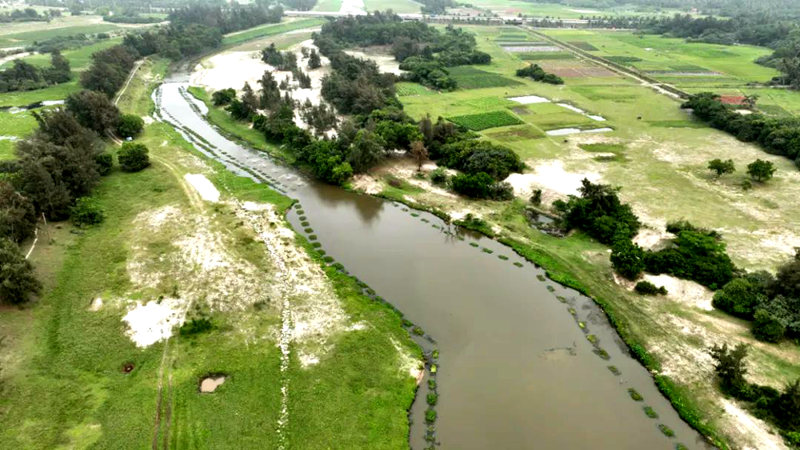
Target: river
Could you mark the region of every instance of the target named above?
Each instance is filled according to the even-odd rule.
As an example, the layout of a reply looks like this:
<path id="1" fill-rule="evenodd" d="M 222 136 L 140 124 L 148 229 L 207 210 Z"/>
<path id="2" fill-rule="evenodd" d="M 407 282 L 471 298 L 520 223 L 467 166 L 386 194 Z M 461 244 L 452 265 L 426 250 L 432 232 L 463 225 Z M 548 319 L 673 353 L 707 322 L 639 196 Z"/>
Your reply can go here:
<path id="1" fill-rule="evenodd" d="M 459 238 L 452 228 L 431 214 L 410 211 L 403 205 L 316 182 L 258 152 L 229 141 L 205 121 L 205 106 L 185 93 L 187 76 L 183 74 L 168 79 L 154 94 L 159 118 L 173 125 L 202 152 L 224 163 L 232 172 L 269 181 L 271 185 L 299 201 L 325 251 L 431 335 L 439 349 L 437 438 L 442 448 L 463 449 L 674 449 L 678 441 L 690 448 L 708 448 L 702 436 L 685 424 L 658 390 L 648 372 L 632 358 L 601 310 L 588 298 L 543 278 L 543 271 L 491 239 L 467 235 Z M 422 387 L 412 410 L 411 448 L 424 448 L 424 391 Z M 608 360 L 598 356 L 586 333 L 596 335 L 598 345 L 607 352 Z M 644 397 L 643 403 L 632 400 L 627 389 L 633 388 Z M 648 405 L 660 415 L 656 420 L 646 416 L 642 407 Z M 676 435 L 668 439 L 657 426 L 665 423 Z M 295 211 L 287 217 L 296 230 L 301 230 Z M 617 376 L 609 368 L 612 364 L 621 372 Z"/>

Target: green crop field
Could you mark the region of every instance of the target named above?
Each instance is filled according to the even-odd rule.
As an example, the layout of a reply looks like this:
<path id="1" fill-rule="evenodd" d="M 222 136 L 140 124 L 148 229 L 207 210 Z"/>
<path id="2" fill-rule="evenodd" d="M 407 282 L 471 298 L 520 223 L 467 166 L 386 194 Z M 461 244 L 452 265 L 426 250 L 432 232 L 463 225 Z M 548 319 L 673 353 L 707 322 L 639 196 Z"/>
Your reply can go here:
<path id="1" fill-rule="evenodd" d="M 417 83 L 407 82 L 400 82 L 395 84 L 396 92 L 398 96 L 432 95 L 437 93 L 435 91 L 427 88 Z"/>
<path id="2" fill-rule="evenodd" d="M 487 72 L 472 66 L 461 66 L 459 67 L 447 68 L 450 75 L 456 80 L 458 88 L 463 89 L 475 89 L 492 87 L 517 85 L 519 82 L 511 78 Z"/>
<path id="3" fill-rule="evenodd" d="M 79 34 L 94 34 L 118 30 L 120 27 L 110 24 L 96 24 L 92 25 L 87 25 L 64 27 L 34 31 L 30 31 L 10 34 L 0 33 L 0 48 L 24 46 L 29 45 L 36 41 L 41 41 L 57 37 L 67 36 L 71 36 Z"/>
<path id="4" fill-rule="evenodd" d="M 452 117 L 447 118 L 452 122 L 471 130 L 478 131 L 486 129 L 519 124 L 523 122 L 514 115 L 506 111 L 501 110 L 497 111 Z"/>
<path id="5" fill-rule="evenodd" d="M 364 9 L 370 12 L 391 10 L 396 13 L 420 13 L 421 4 L 410 0 L 364 0 Z"/>

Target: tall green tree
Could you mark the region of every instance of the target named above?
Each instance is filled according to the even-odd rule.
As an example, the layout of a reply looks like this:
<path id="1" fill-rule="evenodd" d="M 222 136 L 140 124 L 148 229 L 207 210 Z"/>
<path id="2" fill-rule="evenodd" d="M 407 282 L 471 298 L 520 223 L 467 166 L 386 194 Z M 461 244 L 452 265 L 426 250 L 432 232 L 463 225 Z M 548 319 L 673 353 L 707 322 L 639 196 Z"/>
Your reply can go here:
<path id="1" fill-rule="evenodd" d="M 35 277 L 32 266 L 25 258 L 17 244 L 6 238 L 0 238 L 0 302 L 8 304 L 20 304 L 28 301 L 31 295 L 40 293 L 41 288 L 41 284 Z"/>

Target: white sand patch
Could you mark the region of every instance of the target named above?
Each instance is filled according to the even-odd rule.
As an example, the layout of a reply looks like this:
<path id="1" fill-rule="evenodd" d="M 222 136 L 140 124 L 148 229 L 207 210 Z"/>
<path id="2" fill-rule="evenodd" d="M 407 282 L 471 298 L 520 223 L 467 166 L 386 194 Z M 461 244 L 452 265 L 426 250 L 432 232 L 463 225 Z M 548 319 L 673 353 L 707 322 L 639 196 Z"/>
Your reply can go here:
<path id="1" fill-rule="evenodd" d="M 152 230 L 158 230 L 166 223 L 174 221 L 178 219 L 183 215 L 183 211 L 174 205 L 167 205 L 154 210 L 141 212 L 134 220 L 134 223 L 142 223 Z"/>
<path id="2" fill-rule="evenodd" d="M 557 105 L 570 110 L 574 112 L 576 112 L 580 114 L 584 114 L 586 112 L 585 111 L 579 108 L 569 104 L 565 103 L 557 103 Z"/>
<path id="3" fill-rule="evenodd" d="M 529 95 L 525 96 L 513 97 L 507 99 L 524 105 L 531 104 L 544 103 L 548 103 L 551 101 L 546 98 L 534 95 Z"/>
<path id="4" fill-rule="evenodd" d="M 246 201 L 242 203 L 242 207 L 247 211 L 269 211 L 273 210 L 272 205 L 263 203 L 258 203 L 250 201 Z"/>
<path id="5" fill-rule="evenodd" d="M 740 443 L 746 443 L 741 448 L 745 450 L 780 450 L 789 448 L 783 442 L 782 438 L 772 430 L 770 426 L 761 420 L 754 417 L 733 401 L 725 398 L 720 398 L 725 413 L 728 417 L 735 425 L 728 429 L 728 432 L 736 436 L 735 442 Z"/>
<path id="6" fill-rule="evenodd" d="M 586 116 L 596 121 L 604 122 L 606 120 L 603 116 L 597 115 L 587 114 Z"/>
<path id="7" fill-rule="evenodd" d="M 407 350 L 405 350 L 395 338 L 390 337 L 390 341 L 398 353 L 400 369 L 402 373 L 406 373 L 411 377 L 419 381 L 424 373 L 424 366 L 422 361 L 413 357 Z"/>
<path id="8" fill-rule="evenodd" d="M 137 302 L 135 307 L 129 310 L 122 320 L 128 324 L 129 328 L 126 334 L 139 347 L 147 347 L 157 342 L 172 336 L 173 327 L 182 325 L 185 319 L 186 302 L 182 299 L 166 298 L 159 302 L 151 301 L 144 304 Z"/>
<path id="9" fill-rule="evenodd" d="M 648 228 L 642 228 L 637 235 L 633 238 L 633 242 L 646 250 L 653 250 L 663 248 L 668 241 L 674 237 L 674 235 L 665 231 L 661 231 Z"/>
<path id="10" fill-rule="evenodd" d="M 354 15 L 362 15 L 366 14 L 364 0 L 343 0 L 340 8 L 339 13 L 343 14 Z"/>
<path id="11" fill-rule="evenodd" d="M 569 195 L 579 195 L 578 189 L 581 187 L 581 181 L 585 178 L 596 184 L 601 178 L 600 174 L 593 172 L 582 172 L 578 173 L 565 171 L 563 162 L 559 160 L 552 160 L 536 165 L 533 169 L 533 173 L 526 174 L 532 185 L 564 196 Z"/>
<path id="12" fill-rule="evenodd" d="M 748 115 L 753 114 L 753 111 L 746 109 L 739 109 L 735 110 L 735 112 L 741 115 Z"/>
<path id="13" fill-rule="evenodd" d="M 7 140 L 11 141 L 15 141 L 19 139 L 17 136 L 12 136 L 0 135 L 0 141 Z"/>
<path id="14" fill-rule="evenodd" d="M 600 12 L 596 10 L 586 9 L 571 9 L 570 11 L 579 13 L 584 14 L 596 14 Z"/>
<path id="15" fill-rule="evenodd" d="M 714 309 L 712 305 L 713 291 L 693 281 L 680 279 L 666 274 L 659 275 L 645 274 L 643 279 L 659 287 L 663 286 L 667 289 L 668 293 L 666 297 L 671 300 L 689 305 L 705 311 L 711 311 Z"/>
<path id="16" fill-rule="evenodd" d="M 230 88 L 241 90 L 246 81 L 255 91 L 259 87 L 258 82 L 265 71 L 274 69 L 261 60 L 259 52 L 238 52 L 225 52 L 217 54 L 206 60 L 201 64 L 196 66 L 190 77 L 190 85 L 207 87 L 213 90 L 218 90 Z"/>
<path id="17" fill-rule="evenodd" d="M 218 377 L 208 377 L 203 379 L 200 385 L 200 391 L 203 393 L 209 393 L 213 392 L 221 385 L 225 382 L 226 379 L 223 375 Z"/>
<path id="18" fill-rule="evenodd" d="M 504 181 L 509 183 L 512 186 L 515 197 L 528 198 L 532 195 L 534 189 L 533 186 L 536 179 L 535 174 L 511 173 Z"/>
<path id="19" fill-rule="evenodd" d="M 378 53 L 370 51 L 371 52 L 348 50 L 344 52 L 351 56 L 362 59 L 370 60 L 376 63 L 381 73 L 392 73 L 398 75 L 405 73 L 406 72 L 399 68 L 400 63 L 394 59 L 394 55 Z"/>
<path id="20" fill-rule="evenodd" d="M 214 203 L 218 202 L 220 198 L 220 193 L 212 183 L 202 174 L 185 174 L 184 178 L 199 194 L 203 200 Z"/>
<path id="21" fill-rule="evenodd" d="M 367 174 L 356 174 L 353 178 L 351 183 L 353 188 L 357 190 L 365 193 L 370 195 L 374 195 L 380 193 L 383 188 L 380 182 L 373 177 Z"/>
<path id="22" fill-rule="evenodd" d="M 98 297 L 94 299 L 90 305 L 89 310 L 94 312 L 98 311 L 102 308 L 103 304 L 103 302 L 102 298 Z"/>
<path id="23" fill-rule="evenodd" d="M 551 130 L 546 131 L 546 134 L 552 136 L 560 136 L 576 134 L 581 133 L 600 133 L 613 131 L 612 128 L 605 127 L 601 128 L 583 130 L 576 128 L 566 128 Z"/>
<path id="24" fill-rule="evenodd" d="M 141 117 L 142 118 L 145 124 L 148 125 L 153 124 L 155 121 L 156 120 L 152 118 L 154 117 L 148 116 Z"/>

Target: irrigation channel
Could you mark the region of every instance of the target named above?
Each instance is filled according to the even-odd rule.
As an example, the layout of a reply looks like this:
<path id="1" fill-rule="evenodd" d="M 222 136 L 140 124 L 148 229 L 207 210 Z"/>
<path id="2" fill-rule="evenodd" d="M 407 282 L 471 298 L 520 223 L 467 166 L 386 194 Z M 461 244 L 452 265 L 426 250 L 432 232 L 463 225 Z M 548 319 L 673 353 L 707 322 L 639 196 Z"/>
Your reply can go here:
<path id="1" fill-rule="evenodd" d="M 674 449 L 679 442 L 690 448 L 708 448 L 704 439 L 683 421 L 657 389 L 649 373 L 636 362 L 594 301 L 544 278 L 544 272 L 494 240 L 460 232 L 433 215 L 409 209 L 403 205 L 316 182 L 260 152 L 246 148 L 224 137 L 203 118 L 207 107 L 186 93 L 188 75 L 176 74 L 154 92 L 158 119 L 170 123 L 202 152 L 226 165 L 231 171 L 269 184 L 298 201 L 326 252 L 432 336 L 439 350 L 436 437 L 442 448 L 475 449 L 500 448 L 575 449 Z M 411 448 L 424 449 L 427 382 L 423 381 L 411 411 Z M 287 216 L 294 229 L 301 230 L 295 208 Z M 646 416 L 644 406 L 650 406 L 658 415 L 657 419 Z M 633 388 L 645 399 L 635 402 L 628 391 Z M 671 439 L 658 427 L 662 424 L 675 432 Z"/>

